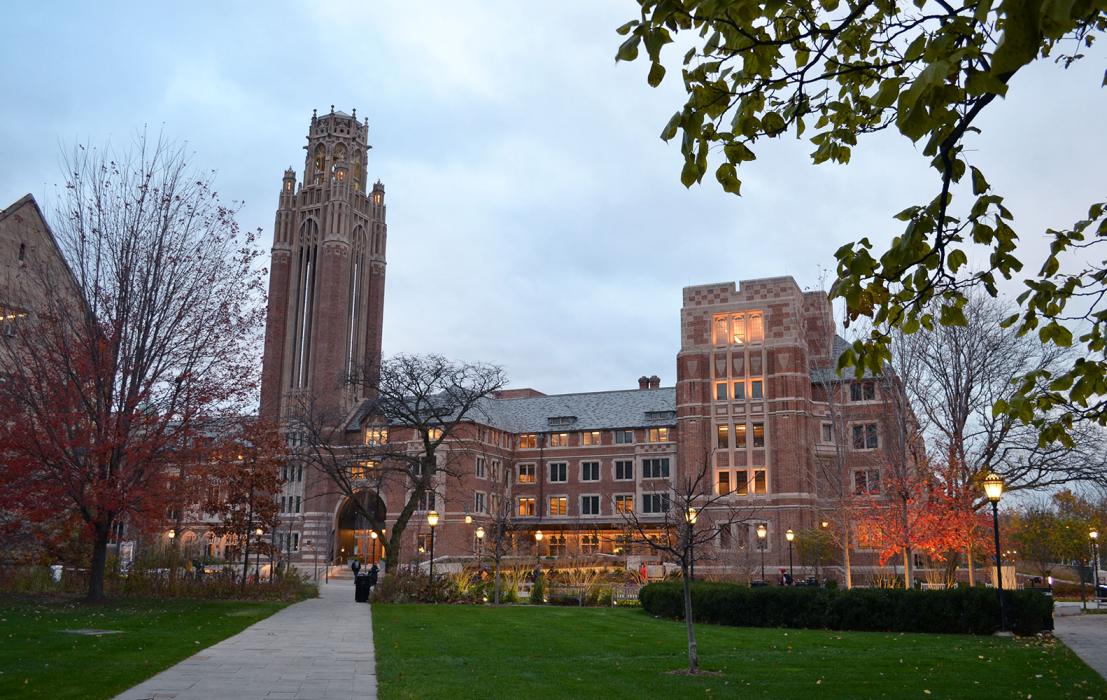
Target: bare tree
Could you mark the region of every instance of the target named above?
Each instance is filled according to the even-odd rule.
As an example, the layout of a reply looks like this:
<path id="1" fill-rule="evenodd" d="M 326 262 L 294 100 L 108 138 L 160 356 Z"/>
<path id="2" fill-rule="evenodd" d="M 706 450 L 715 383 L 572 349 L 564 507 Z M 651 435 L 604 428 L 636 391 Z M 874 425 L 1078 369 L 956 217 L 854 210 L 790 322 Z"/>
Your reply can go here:
<path id="1" fill-rule="evenodd" d="M 502 588 L 501 577 L 501 570 L 503 559 L 507 555 L 511 542 L 512 535 L 517 529 L 514 506 L 511 496 L 512 471 L 507 463 L 503 463 L 502 473 L 493 475 L 492 491 L 489 504 L 489 522 L 486 538 L 490 545 L 493 564 L 494 587 L 493 604 L 500 605 Z"/>
<path id="2" fill-rule="evenodd" d="M 823 495 L 830 504 L 830 518 L 834 520 L 833 536 L 841 550 L 846 588 L 852 588 L 853 583 L 851 562 L 853 519 L 853 495 L 850 463 L 847 454 L 850 439 L 846 414 L 844 410 L 842 393 L 848 386 L 847 382 L 839 378 L 832 367 L 816 368 L 814 375 L 816 385 L 825 401 L 825 414 L 820 416 L 821 423 L 830 425 L 829 445 L 819 442 L 811 447 L 816 453 L 814 461 L 818 472 L 817 483 L 825 490 Z M 838 339 L 835 335 L 831 340 L 832 348 Z"/>
<path id="3" fill-rule="evenodd" d="M 93 539 L 88 598 L 102 599 L 107 547 L 113 524 L 129 514 L 138 522 L 164 517 L 167 454 L 197 419 L 216 410 L 235 411 L 253 399 L 258 364 L 255 351 L 262 327 L 264 290 L 255 233 L 241 234 L 234 219 L 235 210 L 220 203 L 209 175 L 194 171 L 182 147 L 140 133 L 130 150 L 99 150 L 78 146 L 63 162 L 65 182 L 54 217 L 54 232 L 69 269 L 46 265 L 37 271 L 44 301 L 11 337 L 3 333 L 0 348 L 8 372 L 0 397 L 5 415 L 20 417 L 0 424 L 0 447 L 9 465 L 0 475 L 0 489 L 22 496 L 4 506 L 27 505 L 32 516 L 44 505 L 72 510 L 85 524 Z"/>
<path id="4" fill-rule="evenodd" d="M 328 479 L 335 492 L 349 499 L 351 505 L 383 542 L 387 536 L 385 564 L 389 572 L 398 566 L 404 533 L 412 516 L 429 495 L 434 498 L 447 478 L 460 479 L 456 466 L 461 456 L 475 449 L 477 443 L 463 434 L 462 426 L 481 416 L 483 403 L 507 383 L 501 367 L 479 363 L 457 363 L 438 355 L 400 355 L 382 362 L 378 371 L 367 372 L 366 394 L 376 397 L 370 401 L 364 421 L 368 427 L 367 438 L 349 445 L 345 416 L 327 409 L 313 397 L 303 396 L 293 410 L 288 427 L 304 441 L 297 456 Z M 373 497 L 382 493 L 401 494 L 403 504 L 390 530 L 386 534 L 386 513 L 379 498 Z"/>
<path id="5" fill-rule="evenodd" d="M 631 543 L 643 545 L 667 560 L 679 565 L 682 573 L 684 609 L 687 638 L 689 673 L 694 674 L 699 672 L 699 659 L 694 625 L 691 587 L 692 573 L 696 558 L 702 555 L 703 549 L 714 544 L 720 528 L 748 521 L 753 511 L 744 514 L 734 505 L 729 493 L 716 494 L 714 486 L 712 458 L 708 452 L 699 465 L 675 476 L 666 491 L 650 494 L 652 502 L 639 504 L 639 509 L 622 513 L 625 527 Z"/>

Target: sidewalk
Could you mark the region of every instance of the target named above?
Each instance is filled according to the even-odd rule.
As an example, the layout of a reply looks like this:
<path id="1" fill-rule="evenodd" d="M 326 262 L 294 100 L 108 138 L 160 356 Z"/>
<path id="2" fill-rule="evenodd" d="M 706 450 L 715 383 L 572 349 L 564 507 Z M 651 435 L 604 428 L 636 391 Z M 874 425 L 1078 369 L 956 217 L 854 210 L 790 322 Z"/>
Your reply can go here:
<path id="1" fill-rule="evenodd" d="M 348 580 L 320 584 L 320 598 L 295 604 L 253 625 L 240 633 L 202 651 L 118 696 L 116 700 L 226 700 L 376 698 L 376 682 L 370 605 L 354 603 L 353 582 Z"/>
<path id="2" fill-rule="evenodd" d="M 1055 627 L 1054 634 L 1091 667 L 1107 679 L 1107 615 L 1097 614 L 1095 615 L 1071 615 L 1055 616 Z"/>

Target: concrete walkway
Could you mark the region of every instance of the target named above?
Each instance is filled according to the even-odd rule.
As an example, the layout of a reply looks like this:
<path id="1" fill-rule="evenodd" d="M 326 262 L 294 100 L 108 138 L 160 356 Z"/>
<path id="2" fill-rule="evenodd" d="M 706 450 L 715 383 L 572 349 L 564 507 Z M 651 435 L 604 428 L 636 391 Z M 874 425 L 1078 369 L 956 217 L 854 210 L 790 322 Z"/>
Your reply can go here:
<path id="1" fill-rule="evenodd" d="M 1055 636 L 1059 638 L 1083 660 L 1103 677 L 1107 678 L 1107 614 L 1096 614 L 1094 615 L 1073 615 L 1055 616 Z"/>
<path id="2" fill-rule="evenodd" d="M 118 696 L 117 700 L 224 700 L 377 698 L 370 605 L 354 603 L 353 581 L 340 580 L 320 585 L 320 598 L 301 602 L 284 609 L 237 634 L 198 653 Z"/>

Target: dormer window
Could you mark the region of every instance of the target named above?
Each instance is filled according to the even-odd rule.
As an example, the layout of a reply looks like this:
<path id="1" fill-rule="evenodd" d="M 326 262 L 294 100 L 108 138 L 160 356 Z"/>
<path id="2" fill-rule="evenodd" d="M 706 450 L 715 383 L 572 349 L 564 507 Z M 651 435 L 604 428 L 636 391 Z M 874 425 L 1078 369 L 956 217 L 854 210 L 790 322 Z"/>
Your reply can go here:
<path id="1" fill-rule="evenodd" d="M 549 427 L 566 427 L 571 425 L 577 421 L 577 417 L 573 416 L 561 416 L 559 417 L 551 417 L 547 418 Z"/>
<path id="2" fill-rule="evenodd" d="M 380 446 L 388 443 L 388 427 L 368 427 L 365 432 L 365 439 L 364 444 L 370 446 Z"/>

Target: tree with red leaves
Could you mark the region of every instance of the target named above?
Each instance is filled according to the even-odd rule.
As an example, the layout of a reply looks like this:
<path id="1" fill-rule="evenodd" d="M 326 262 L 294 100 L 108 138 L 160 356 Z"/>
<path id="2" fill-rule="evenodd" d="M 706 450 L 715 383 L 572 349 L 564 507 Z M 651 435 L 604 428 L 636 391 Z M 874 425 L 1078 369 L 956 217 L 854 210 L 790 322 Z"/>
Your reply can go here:
<path id="1" fill-rule="evenodd" d="M 4 509 L 34 521 L 66 509 L 79 517 L 91 542 L 89 601 L 103 599 L 107 547 L 113 524 L 127 516 L 131 522 L 163 522 L 168 483 L 165 470 L 195 423 L 216 411 L 236 411 L 254 398 L 257 362 L 255 351 L 263 324 L 263 275 L 254 233 L 242 234 L 235 222 L 236 210 L 221 204 L 209 175 L 194 172 L 181 147 L 140 134 L 130 148 L 120 152 L 77 147 L 65 161 L 65 183 L 53 219 L 54 233 L 69 269 L 43 268 L 33 272 L 46 294 L 13 336 L 0 339 L 0 365 L 6 372 L 0 394 L 4 419 L 0 426 L 0 451 L 7 466 L 0 474 L 0 492 Z"/>

